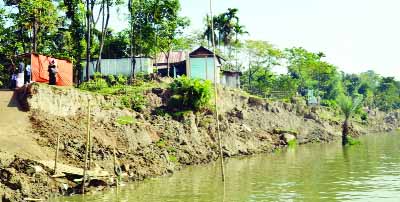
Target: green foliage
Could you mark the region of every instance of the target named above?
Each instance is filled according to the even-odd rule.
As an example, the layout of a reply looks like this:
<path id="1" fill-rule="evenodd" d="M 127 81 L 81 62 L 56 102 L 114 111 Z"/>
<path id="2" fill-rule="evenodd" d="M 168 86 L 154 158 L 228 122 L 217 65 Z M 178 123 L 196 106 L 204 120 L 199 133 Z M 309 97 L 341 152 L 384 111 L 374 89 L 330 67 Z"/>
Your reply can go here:
<path id="1" fill-rule="evenodd" d="M 357 97 L 354 99 L 348 96 L 342 95 L 340 95 L 337 100 L 338 105 L 344 115 L 346 119 L 350 118 L 351 114 L 355 111 L 357 110 L 357 109 L 360 105 L 362 101 L 362 97 Z"/>
<path id="2" fill-rule="evenodd" d="M 169 155 L 169 161 L 174 163 L 178 162 L 178 160 L 176 156 L 174 155 Z"/>
<path id="3" fill-rule="evenodd" d="M 163 52 L 167 52 L 171 50 L 174 43 L 175 38 L 182 33 L 182 31 L 189 23 L 187 19 L 179 16 L 180 5 L 179 0 L 165 0 L 161 1 L 151 0 L 147 1 L 133 0 L 129 0 L 128 5 L 130 13 L 130 24 L 131 28 L 128 32 L 131 38 L 130 39 L 133 44 L 132 50 L 134 55 L 153 55 L 161 51 Z"/>
<path id="4" fill-rule="evenodd" d="M 120 116 L 122 117 L 118 117 L 116 121 L 117 121 L 118 124 L 122 125 L 126 125 L 133 124 L 134 122 L 134 118 L 130 116 Z"/>
<path id="5" fill-rule="evenodd" d="M 94 75 L 94 79 L 91 80 L 87 82 L 85 82 L 80 85 L 80 89 L 94 92 L 102 90 L 109 87 L 109 86 L 106 80 L 102 78 L 102 75 L 98 73 L 95 73 Z"/>
<path id="6" fill-rule="evenodd" d="M 364 111 L 362 111 L 360 117 L 360 118 L 363 123 L 367 123 L 368 121 L 368 113 Z"/>
<path id="7" fill-rule="evenodd" d="M 167 149 L 168 152 L 171 153 L 175 153 L 176 152 L 176 148 L 172 146 L 168 146 Z"/>
<path id="8" fill-rule="evenodd" d="M 338 106 L 337 102 L 335 101 L 337 100 L 323 100 L 319 103 L 323 106 L 324 106 L 332 108 L 337 108 Z"/>
<path id="9" fill-rule="evenodd" d="M 298 140 L 295 139 L 291 140 L 287 143 L 289 148 L 293 148 L 297 146 L 297 141 Z"/>
<path id="10" fill-rule="evenodd" d="M 161 139 L 155 144 L 160 148 L 165 148 L 166 146 L 166 142 L 162 139 Z"/>
<path id="11" fill-rule="evenodd" d="M 130 108 L 136 111 L 142 111 L 145 109 L 147 102 L 146 98 L 140 93 L 135 92 L 126 95 L 122 95 L 120 99 L 122 105 L 128 108 Z"/>
<path id="12" fill-rule="evenodd" d="M 177 109 L 178 111 L 187 110 L 195 110 L 197 111 L 208 107 L 210 100 L 212 96 L 212 83 L 208 80 L 204 81 L 197 79 L 190 79 L 184 76 L 178 79 L 174 80 L 174 82 L 170 84 L 170 89 L 172 93 L 171 99 L 169 103 L 169 107 L 173 109 Z"/>
<path id="13" fill-rule="evenodd" d="M 128 80 L 129 79 L 125 76 L 121 74 L 120 73 L 117 77 L 116 81 L 118 85 L 126 85 Z"/>
<path id="14" fill-rule="evenodd" d="M 205 38 L 211 43 L 213 34 L 214 35 L 215 41 L 218 46 L 224 45 L 229 47 L 238 42 L 238 36 L 249 33 L 245 29 L 245 27 L 239 23 L 239 19 L 238 14 L 239 10 L 236 8 L 227 8 L 229 9 L 225 12 L 213 17 L 212 22 L 213 20 L 213 25 L 214 31 L 212 28 L 211 23 L 211 19 L 208 15 L 206 18 L 206 29 L 204 32 L 203 37 Z"/>
<path id="15" fill-rule="evenodd" d="M 360 145 L 361 143 L 359 140 L 355 139 L 350 136 L 347 136 L 347 145 L 352 146 L 356 145 Z"/>

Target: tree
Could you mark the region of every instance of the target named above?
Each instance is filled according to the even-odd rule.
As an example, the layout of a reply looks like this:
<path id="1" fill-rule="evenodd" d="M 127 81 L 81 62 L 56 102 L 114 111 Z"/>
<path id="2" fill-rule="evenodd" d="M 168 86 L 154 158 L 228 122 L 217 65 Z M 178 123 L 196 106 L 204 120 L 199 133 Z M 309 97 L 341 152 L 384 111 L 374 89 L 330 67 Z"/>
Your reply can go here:
<path id="1" fill-rule="evenodd" d="M 124 30 L 115 34 L 111 33 L 106 39 L 104 43 L 104 49 L 102 53 L 102 58 L 109 59 L 128 57 L 130 56 L 129 50 L 130 40 L 129 34 L 129 30 Z"/>
<path id="2" fill-rule="evenodd" d="M 342 94 L 342 95 L 339 96 L 337 101 L 340 108 L 345 117 L 345 119 L 342 126 L 342 145 L 346 145 L 348 144 L 349 124 L 349 120 L 353 112 L 355 112 L 358 107 L 360 106 L 362 99 L 362 97 L 358 97 L 354 99 L 353 100 L 350 96 L 346 96 Z"/>
<path id="3" fill-rule="evenodd" d="M 99 17 L 102 16 L 101 27 L 100 35 L 99 40 L 99 46 L 98 59 L 96 65 L 96 70 L 97 72 L 101 72 L 101 63 L 102 55 L 104 48 L 104 44 L 108 33 L 108 28 L 110 16 L 110 7 L 122 4 L 122 1 L 120 0 L 102 0 L 101 5 L 100 11 L 99 13 Z"/>
<path id="4" fill-rule="evenodd" d="M 189 23 L 187 19 L 179 16 L 180 5 L 178 0 L 130 0 L 128 4 L 130 9 L 130 42 L 131 40 L 130 50 L 133 63 L 132 72 L 134 72 L 134 65 L 135 61 L 133 56 L 139 54 L 147 56 L 154 55 L 156 56 L 159 51 L 166 55 L 168 61 L 169 63 L 169 55 L 171 50 L 174 49 L 174 45 L 177 44 L 177 38 L 179 37 L 183 30 Z"/>
<path id="5" fill-rule="evenodd" d="M 44 47 L 39 46 L 43 44 L 43 40 L 40 38 L 44 38 L 48 33 L 53 32 L 57 26 L 57 20 L 58 18 L 56 8 L 51 0 L 20 0 L 17 4 L 18 11 L 18 15 L 13 15 L 15 25 L 19 27 L 21 31 L 28 35 L 31 33 L 32 37 L 32 45 L 29 49 L 34 52 L 43 51 Z"/>
<path id="6" fill-rule="evenodd" d="M 380 109 L 384 111 L 389 111 L 395 109 L 399 109 L 400 107 L 400 83 L 393 78 L 395 77 L 383 77 L 379 84 L 377 88 L 376 97 L 376 103 L 379 108 Z"/>
<path id="7" fill-rule="evenodd" d="M 207 15 L 205 20 L 206 22 L 206 28 L 202 36 L 207 39 L 210 43 L 213 35 L 214 35 L 216 43 L 219 47 L 224 46 L 224 51 L 228 46 L 229 51 L 228 55 L 232 54 L 231 53 L 231 49 L 233 44 L 238 42 L 238 37 L 248 33 L 243 25 L 240 25 L 240 21 L 238 15 L 239 10 L 236 8 L 228 8 L 228 11 L 213 17 L 212 19 Z M 211 21 L 213 22 L 213 26 L 211 26 Z M 214 30 L 211 28 L 214 27 Z"/>
<path id="8" fill-rule="evenodd" d="M 169 61 L 170 57 L 170 53 L 173 49 L 175 45 L 180 42 L 175 38 L 183 33 L 183 29 L 189 25 L 189 20 L 183 17 L 179 17 L 178 13 L 180 9 L 180 5 L 178 0 L 164 0 L 160 6 L 164 8 L 160 11 L 156 12 L 157 14 L 155 17 L 155 23 L 162 28 L 157 30 L 158 39 L 158 44 L 159 48 L 165 55 L 167 60 L 168 76 L 170 76 L 170 65 Z"/>
<path id="9" fill-rule="evenodd" d="M 82 76 L 82 70 L 81 59 L 84 53 L 84 42 L 85 44 L 84 37 L 85 33 L 84 28 L 84 8 L 83 10 L 84 5 L 81 0 L 64 0 L 64 5 L 66 8 L 66 16 L 71 22 L 68 28 L 71 34 L 72 38 L 72 49 L 71 53 L 72 59 L 75 65 L 75 74 L 77 79 L 77 83 L 80 84 Z"/>
<path id="10" fill-rule="evenodd" d="M 302 48 L 298 48 L 293 48 L 285 50 L 285 58 L 288 65 L 288 71 L 292 78 L 297 79 L 299 84 L 298 91 L 302 96 L 306 95 L 308 89 L 316 89 L 317 95 L 323 99 L 331 100 L 335 100 L 337 95 L 340 94 L 341 89 L 340 84 L 339 75 L 336 67 L 326 62 L 321 60 L 324 55 L 322 52 L 316 53 L 310 52 Z"/>
<path id="11" fill-rule="evenodd" d="M 281 51 L 273 46 L 268 42 L 264 41 L 260 41 L 248 40 L 245 44 L 246 55 L 248 55 L 249 59 L 249 68 L 244 74 L 241 79 L 242 79 L 243 88 L 249 91 L 263 96 L 271 91 L 274 78 L 275 75 L 271 72 L 271 68 L 280 64 L 283 55 Z"/>

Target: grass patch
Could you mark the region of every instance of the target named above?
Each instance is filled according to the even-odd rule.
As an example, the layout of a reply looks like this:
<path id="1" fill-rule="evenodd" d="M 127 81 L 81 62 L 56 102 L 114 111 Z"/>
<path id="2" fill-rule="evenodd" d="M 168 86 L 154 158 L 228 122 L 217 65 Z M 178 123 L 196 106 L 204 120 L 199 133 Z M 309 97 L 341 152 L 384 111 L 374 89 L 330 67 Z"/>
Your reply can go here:
<path id="1" fill-rule="evenodd" d="M 174 163 L 178 162 L 178 161 L 177 157 L 173 155 L 169 155 L 169 161 Z"/>
<path id="2" fill-rule="evenodd" d="M 122 117 L 118 117 L 116 121 L 118 124 L 122 125 L 126 125 L 133 124 L 134 122 L 134 118 L 130 116 L 120 116 Z"/>
<path id="3" fill-rule="evenodd" d="M 167 149 L 168 152 L 171 153 L 175 153 L 176 152 L 176 148 L 175 148 L 172 146 L 168 146 Z"/>
<path id="4" fill-rule="evenodd" d="M 166 142 L 162 139 L 160 139 L 156 144 L 159 148 L 163 148 L 166 147 Z"/>

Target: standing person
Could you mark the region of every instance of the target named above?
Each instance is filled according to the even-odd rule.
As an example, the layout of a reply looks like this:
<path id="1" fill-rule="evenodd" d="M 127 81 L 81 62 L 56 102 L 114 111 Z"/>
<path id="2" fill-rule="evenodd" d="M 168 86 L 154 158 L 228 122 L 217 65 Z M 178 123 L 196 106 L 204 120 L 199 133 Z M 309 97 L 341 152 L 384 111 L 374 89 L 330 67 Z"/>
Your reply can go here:
<path id="1" fill-rule="evenodd" d="M 19 61 L 18 68 L 18 72 L 16 86 L 18 88 L 22 87 L 24 84 L 24 78 L 25 74 L 24 76 L 25 65 L 23 61 L 21 61 L 20 63 Z"/>
<path id="2" fill-rule="evenodd" d="M 48 67 L 49 77 L 49 85 L 56 85 L 56 78 L 58 70 L 57 69 L 56 64 L 54 59 L 52 59 Z"/>
<path id="3" fill-rule="evenodd" d="M 13 68 L 12 72 L 11 77 L 10 89 L 15 89 L 16 87 L 17 79 L 17 75 L 15 70 Z"/>
<path id="4" fill-rule="evenodd" d="M 25 69 L 25 83 L 30 83 L 31 79 L 31 67 L 28 63 Z"/>

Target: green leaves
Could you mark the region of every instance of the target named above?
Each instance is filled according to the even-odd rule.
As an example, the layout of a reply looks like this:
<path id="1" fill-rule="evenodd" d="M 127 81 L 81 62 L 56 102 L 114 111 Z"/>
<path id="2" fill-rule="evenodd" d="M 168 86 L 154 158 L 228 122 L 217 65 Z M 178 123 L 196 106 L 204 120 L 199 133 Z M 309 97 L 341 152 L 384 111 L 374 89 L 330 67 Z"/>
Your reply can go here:
<path id="1" fill-rule="evenodd" d="M 209 16 L 206 16 L 206 29 L 204 32 L 203 37 L 207 39 L 210 43 L 212 40 L 212 35 L 214 35 L 216 44 L 219 45 L 230 46 L 233 44 L 238 42 L 238 36 L 240 36 L 249 33 L 245 29 L 245 27 L 239 23 L 238 10 L 237 8 L 227 8 L 229 9 L 225 12 L 213 17 L 212 22 L 213 20 L 213 26 L 214 30 L 212 30 L 211 24 L 211 20 Z"/>
<path id="2" fill-rule="evenodd" d="M 338 104 L 346 119 L 348 119 L 351 115 L 351 114 L 357 110 L 357 109 L 361 104 L 363 99 L 362 96 L 358 96 L 354 98 L 354 99 L 348 96 L 346 96 L 343 94 L 342 94 L 338 96 L 337 101 Z"/>
<path id="3" fill-rule="evenodd" d="M 120 116 L 122 117 L 118 117 L 116 121 L 118 124 L 122 125 L 126 125 L 133 124 L 134 122 L 134 118 L 131 116 Z"/>
<path id="4" fill-rule="evenodd" d="M 174 80 L 174 82 L 170 84 L 170 88 L 173 94 L 170 101 L 169 106 L 174 109 L 180 110 L 180 111 L 188 109 L 197 111 L 203 109 L 207 107 L 211 99 L 212 95 L 212 83 L 208 80 L 203 81 L 199 79 L 190 79 L 184 76 L 178 79 Z"/>

